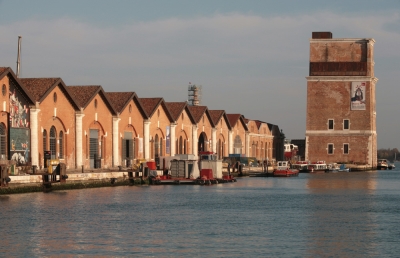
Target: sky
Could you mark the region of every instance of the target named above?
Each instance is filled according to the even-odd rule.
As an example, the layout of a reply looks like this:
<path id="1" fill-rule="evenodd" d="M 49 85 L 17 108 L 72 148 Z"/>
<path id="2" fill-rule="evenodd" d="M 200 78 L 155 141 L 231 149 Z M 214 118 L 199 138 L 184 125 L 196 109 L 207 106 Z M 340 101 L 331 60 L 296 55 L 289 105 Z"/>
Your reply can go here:
<path id="1" fill-rule="evenodd" d="M 400 0 L 361 1 L 282 0 L 278 1 L 260 0 L 142 0 L 68 0 L 0 0 L 0 66 L 10 67 L 16 72 L 18 45 L 18 36 L 22 36 L 20 78 L 59 77 L 68 85 L 101 85 L 106 92 L 123 91 L 136 92 L 139 98 L 161 97 L 168 102 L 180 102 L 188 100 L 188 82 L 202 87 L 201 105 L 205 105 L 211 110 L 224 110 L 228 114 L 241 114 L 248 118 L 278 125 L 288 139 L 305 139 L 307 78 L 309 71 L 309 41 L 313 31 L 331 31 L 334 38 L 371 38 L 375 39 L 375 75 L 378 79 L 376 90 L 378 148 L 400 148 L 399 86 L 400 68 Z"/>

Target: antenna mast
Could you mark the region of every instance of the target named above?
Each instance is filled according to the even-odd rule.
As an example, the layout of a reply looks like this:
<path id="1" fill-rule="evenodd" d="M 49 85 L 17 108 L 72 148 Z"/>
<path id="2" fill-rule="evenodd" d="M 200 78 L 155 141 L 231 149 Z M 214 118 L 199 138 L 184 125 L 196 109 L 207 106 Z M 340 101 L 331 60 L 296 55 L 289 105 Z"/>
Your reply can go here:
<path id="1" fill-rule="evenodd" d="M 21 48 L 21 44 L 22 36 L 18 36 L 18 49 L 17 62 L 16 77 L 19 78 L 20 68 L 20 60 Z"/>

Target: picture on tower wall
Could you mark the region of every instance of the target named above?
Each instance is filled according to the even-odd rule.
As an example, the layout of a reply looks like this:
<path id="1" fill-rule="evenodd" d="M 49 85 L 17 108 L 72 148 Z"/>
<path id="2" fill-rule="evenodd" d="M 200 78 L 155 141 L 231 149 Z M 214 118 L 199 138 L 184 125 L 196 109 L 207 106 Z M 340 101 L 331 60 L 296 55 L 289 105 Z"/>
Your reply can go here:
<path id="1" fill-rule="evenodd" d="M 366 82 L 352 82 L 351 89 L 351 110 L 366 110 L 365 99 Z"/>

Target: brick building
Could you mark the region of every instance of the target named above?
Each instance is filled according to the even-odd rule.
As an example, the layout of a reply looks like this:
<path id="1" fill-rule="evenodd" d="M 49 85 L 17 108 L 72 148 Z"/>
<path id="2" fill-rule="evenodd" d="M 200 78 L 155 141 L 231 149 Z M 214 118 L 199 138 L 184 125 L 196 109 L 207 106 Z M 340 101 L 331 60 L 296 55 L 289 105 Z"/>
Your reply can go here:
<path id="1" fill-rule="evenodd" d="M 147 120 L 147 116 L 135 92 L 106 92 L 106 96 L 117 113 L 117 116 L 113 116 L 113 167 L 118 166 L 129 167 L 133 164 L 135 159 L 143 159 L 143 149 L 141 143 L 143 143 L 144 128 L 143 127 L 145 118 Z"/>
<path id="2" fill-rule="evenodd" d="M 216 141 L 216 147 L 214 151 L 217 153 L 219 159 L 223 159 L 223 157 L 227 157 L 229 153 L 229 133 L 231 129 L 231 125 L 230 124 L 227 116 L 224 110 L 209 110 L 209 112 L 215 126 L 213 129 L 213 137 Z"/>
<path id="3" fill-rule="evenodd" d="M 101 85 L 73 86 L 66 86 L 61 78 L 17 78 L 10 67 L 0 67 L 0 84 L 2 91 L 0 98 L 2 105 L 0 120 L 0 164 L 14 164 L 19 167 L 34 165 L 42 168 L 46 166 L 46 159 L 56 160 L 66 164 L 66 169 L 95 168 L 107 168 L 119 166 L 130 166 L 137 159 L 156 160 L 160 156 L 172 156 L 176 154 L 192 154 L 197 155 L 199 151 L 212 151 L 217 153 L 220 159 L 231 154 L 239 154 L 249 157 L 253 154 L 261 161 L 267 157 L 272 160 L 282 158 L 283 142 L 282 134 L 277 126 L 256 120 L 245 119 L 242 114 L 226 114 L 224 110 L 210 110 L 205 106 L 189 106 L 187 102 L 165 102 L 163 98 L 140 98 L 133 92 L 105 92 Z M 249 131 L 248 124 L 253 130 Z"/>
<path id="4" fill-rule="evenodd" d="M 374 46 L 375 40 L 370 38 L 332 38 L 332 32 L 313 32 L 310 41 L 310 67 L 307 79 L 306 149 L 305 158 L 311 161 L 324 160 L 328 163 L 336 162 L 365 164 L 370 167 L 376 167 L 377 149 L 375 86 L 377 81 L 374 75 Z"/>

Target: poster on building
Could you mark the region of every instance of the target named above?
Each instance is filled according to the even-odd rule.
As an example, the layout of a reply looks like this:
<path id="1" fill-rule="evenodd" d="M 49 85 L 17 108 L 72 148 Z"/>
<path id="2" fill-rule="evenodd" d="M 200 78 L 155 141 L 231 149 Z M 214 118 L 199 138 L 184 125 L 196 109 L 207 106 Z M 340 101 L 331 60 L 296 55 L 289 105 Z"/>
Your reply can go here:
<path id="1" fill-rule="evenodd" d="M 351 110 L 366 110 L 365 99 L 366 82 L 352 82 L 351 89 Z"/>
<path id="2" fill-rule="evenodd" d="M 10 128 L 10 152 L 11 160 L 17 161 L 16 162 L 17 166 L 24 165 L 28 162 L 29 162 L 30 158 L 29 152 L 30 150 L 30 130 L 26 128 Z"/>
<path id="3" fill-rule="evenodd" d="M 166 154 L 170 154 L 170 126 L 166 126 Z"/>
<path id="4" fill-rule="evenodd" d="M 30 118 L 30 114 L 28 102 L 23 98 L 22 94 L 20 94 L 15 85 L 10 81 L 9 107 L 9 111 L 10 127 L 20 127 L 29 128 Z"/>

